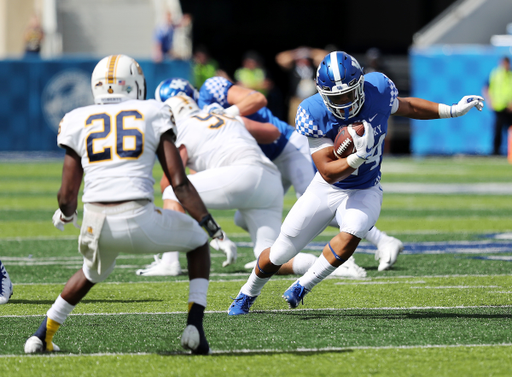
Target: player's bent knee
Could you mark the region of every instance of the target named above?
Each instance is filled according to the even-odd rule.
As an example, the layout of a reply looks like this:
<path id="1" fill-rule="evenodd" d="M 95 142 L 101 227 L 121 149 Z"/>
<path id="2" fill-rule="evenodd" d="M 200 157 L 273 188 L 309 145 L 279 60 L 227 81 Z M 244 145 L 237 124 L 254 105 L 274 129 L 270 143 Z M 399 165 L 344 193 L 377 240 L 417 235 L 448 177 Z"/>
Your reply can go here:
<path id="1" fill-rule="evenodd" d="M 271 263 L 275 265 L 280 266 L 284 264 L 296 256 L 299 252 L 291 241 L 287 236 L 281 234 L 278 238 L 274 243 L 270 249 L 269 259 Z"/>
<path id="2" fill-rule="evenodd" d="M 85 278 L 92 283 L 96 284 L 101 282 L 105 280 L 111 274 L 115 267 L 116 263 L 115 260 L 109 267 L 100 274 L 99 274 L 97 270 L 89 268 L 85 262 L 84 263 L 82 268 Z"/>

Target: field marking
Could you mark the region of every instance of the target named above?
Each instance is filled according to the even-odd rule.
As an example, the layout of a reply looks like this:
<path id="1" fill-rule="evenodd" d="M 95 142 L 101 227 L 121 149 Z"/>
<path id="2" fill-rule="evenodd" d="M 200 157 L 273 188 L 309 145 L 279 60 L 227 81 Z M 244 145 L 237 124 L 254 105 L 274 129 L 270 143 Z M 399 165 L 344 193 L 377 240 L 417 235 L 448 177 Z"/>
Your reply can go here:
<path id="1" fill-rule="evenodd" d="M 503 288 L 500 286 L 496 286 L 492 285 L 486 286 L 464 286 L 458 285 L 460 286 L 437 286 L 439 287 L 426 286 L 420 287 L 422 286 L 414 287 L 410 287 L 410 289 L 472 289 L 491 288 Z"/>
<path id="2" fill-rule="evenodd" d="M 344 278 L 331 276 L 326 278 L 325 280 L 351 280 L 355 282 L 351 283 L 346 282 L 334 283 L 342 285 L 345 284 L 371 284 L 371 280 L 390 279 L 388 280 L 399 279 L 430 279 L 437 278 L 441 279 L 460 278 L 466 278 L 475 277 L 479 278 L 496 277 L 511 277 L 511 274 L 494 274 L 490 275 L 472 274 L 453 275 L 432 275 L 412 276 L 408 275 L 402 276 L 380 276 L 364 278 Z M 245 283 L 247 281 L 246 277 L 250 276 L 250 271 L 243 273 L 211 273 L 209 277 L 216 276 L 241 276 L 245 279 L 228 279 L 210 280 L 210 283 L 220 283 L 241 282 Z M 102 282 L 101 285 L 140 284 L 174 283 L 188 283 L 188 280 L 163 280 L 161 281 L 136 281 L 114 282 Z M 64 285 L 67 281 L 62 282 L 48 283 L 13 283 L 13 286 L 34 286 L 39 285 L 43 286 L 54 285 Z M 277 276 L 271 281 L 293 281 L 297 280 L 296 276 Z M 419 284 L 424 282 L 420 280 L 416 282 L 399 282 L 396 284 L 410 284 L 415 283 Z"/>
<path id="3" fill-rule="evenodd" d="M 326 352 L 340 352 L 354 350 L 392 350 L 409 349 L 464 348 L 489 347 L 511 347 L 512 343 L 498 343 L 496 344 L 476 344 L 422 345 L 396 346 L 364 346 L 342 347 L 306 348 L 300 348 L 288 350 L 276 349 L 261 349 L 221 350 L 212 350 L 212 355 L 252 354 L 268 353 L 277 354 L 297 353 Z M 32 354 L 28 355 L 20 354 L 0 355 L 0 358 L 27 357 L 93 357 L 116 356 L 146 356 L 158 354 L 159 353 L 139 352 L 133 353 L 110 353 L 74 354 L 70 353 Z M 173 352 L 165 353 L 165 356 L 172 355 L 190 355 L 189 351 L 177 351 Z"/>
<path id="4" fill-rule="evenodd" d="M 431 306 L 419 307 L 415 306 L 411 307 L 376 307 L 354 308 L 312 308 L 290 309 L 257 310 L 250 312 L 252 313 L 277 313 L 300 312 L 331 311 L 348 311 L 369 310 L 373 311 L 384 310 L 402 311 L 411 310 L 442 310 L 465 309 L 476 309 L 499 308 L 512 308 L 512 305 L 495 305 L 473 306 L 465 306 L 453 306 L 449 307 L 443 306 Z M 189 311 L 175 311 L 171 312 L 132 312 L 110 313 L 71 313 L 70 316 L 113 316 L 118 315 L 122 316 L 129 315 L 164 315 L 187 314 Z M 38 317 L 43 317 L 47 314 L 32 314 L 30 315 L 0 315 L 0 318 L 15 318 Z M 227 310 L 217 311 L 208 311 L 207 309 L 206 314 L 227 314 Z"/>

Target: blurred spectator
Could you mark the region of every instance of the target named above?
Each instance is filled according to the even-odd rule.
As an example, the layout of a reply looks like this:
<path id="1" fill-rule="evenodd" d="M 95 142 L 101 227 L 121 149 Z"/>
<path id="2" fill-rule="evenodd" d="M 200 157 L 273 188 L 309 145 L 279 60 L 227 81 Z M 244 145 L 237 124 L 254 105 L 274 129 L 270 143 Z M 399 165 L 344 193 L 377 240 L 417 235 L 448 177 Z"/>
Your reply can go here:
<path id="1" fill-rule="evenodd" d="M 384 61 L 381 53 L 378 48 L 373 47 L 373 48 L 368 49 L 365 55 L 365 63 L 363 66 L 365 74 L 373 72 L 377 72 L 384 73 L 389 78 L 393 80 L 389 73 Z"/>
<path id="2" fill-rule="evenodd" d="M 38 16 L 34 14 L 31 17 L 28 25 L 24 33 L 25 49 L 25 57 L 39 57 L 41 48 L 42 42 L 44 38 L 44 32 L 41 26 L 40 21 Z"/>
<path id="3" fill-rule="evenodd" d="M 484 96 L 495 114 L 493 151 L 493 155 L 500 155 L 500 149 L 502 142 L 502 134 L 503 128 L 507 128 L 512 125 L 512 72 L 510 68 L 510 61 L 509 57 L 505 56 L 501 58 L 500 63 L 497 67 L 493 69 L 483 90 Z"/>
<path id="4" fill-rule="evenodd" d="M 316 93 L 315 77 L 317 66 L 328 53 L 326 50 L 307 47 L 301 47 L 294 49 L 281 52 L 276 55 L 276 61 L 279 66 L 288 71 L 290 75 L 289 80 L 290 85 L 288 95 L 288 124 L 295 125 L 296 112 L 298 107 L 302 100 Z"/>
<path id="5" fill-rule="evenodd" d="M 217 61 L 210 56 L 208 49 L 202 45 L 196 47 L 193 57 L 193 79 L 195 88 L 200 88 L 207 79 L 216 76 L 220 76 L 231 80 L 227 74 L 227 73 L 219 69 Z"/>
<path id="6" fill-rule="evenodd" d="M 242 63 L 242 66 L 235 71 L 234 75 L 237 85 L 256 90 L 266 95 L 268 94 L 268 90 L 272 85 L 268 80 L 261 56 L 256 51 L 248 51 L 244 56 Z"/>
<path id="7" fill-rule="evenodd" d="M 184 15 L 178 23 L 174 23 L 171 11 L 167 11 L 165 15 L 165 19 L 163 23 L 158 26 L 155 31 L 154 37 L 153 60 L 156 62 L 161 62 L 166 59 L 171 59 L 175 57 L 173 46 L 175 32 L 177 28 L 184 28 L 190 25 L 192 20 L 191 16 L 187 14 Z"/>

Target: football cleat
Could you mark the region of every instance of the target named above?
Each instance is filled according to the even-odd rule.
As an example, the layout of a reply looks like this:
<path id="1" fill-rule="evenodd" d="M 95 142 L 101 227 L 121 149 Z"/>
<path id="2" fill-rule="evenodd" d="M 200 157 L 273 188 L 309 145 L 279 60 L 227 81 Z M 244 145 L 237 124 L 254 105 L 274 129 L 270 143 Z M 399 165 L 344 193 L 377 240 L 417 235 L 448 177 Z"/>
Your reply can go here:
<path id="1" fill-rule="evenodd" d="M 363 278 L 367 276 L 366 270 L 363 268 L 357 265 L 353 256 L 351 256 L 348 260 L 336 269 L 331 275 L 332 276 L 340 277 L 359 278 Z"/>
<path id="2" fill-rule="evenodd" d="M 256 266 L 257 260 L 254 260 L 254 261 L 246 263 L 244 266 L 245 269 L 254 269 Z"/>
<path id="3" fill-rule="evenodd" d="M 25 342 L 24 349 L 25 353 L 29 354 L 33 353 L 54 352 L 59 352 L 60 348 L 52 342 L 52 350 L 47 349 L 46 344 L 45 342 L 38 337 L 34 335 L 27 339 L 26 344 Z"/>
<path id="4" fill-rule="evenodd" d="M 53 343 L 53 337 L 57 331 L 60 327 L 59 323 L 47 317 L 45 317 L 38 329 L 31 337 L 27 339 L 24 349 L 25 349 L 25 353 L 34 353 L 51 352 L 55 352 L 60 351 L 60 348 Z"/>
<path id="5" fill-rule="evenodd" d="M 181 340 L 181 344 L 183 348 L 190 350 L 193 354 L 200 355 L 207 355 L 212 353 L 208 343 L 205 336 L 193 325 L 189 324 L 185 329 L 182 335 Z"/>
<path id="6" fill-rule="evenodd" d="M 388 237 L 385 241 L 379 243 L 377 251 L 375 255 L 375 260 L 380 260 L 378 268 L 378 271 L 383 271 L 391 268 L 396 261 L 399 253 L 403 251 L 404 247 L 402 243 L 399 239 L 392 237 Z"/>
<path id="7" fill-rule="evenodd" d="M 254 296 L 254 297 L 246 295 L 240 292 L 228 309 L 228 315 L 239 315 L 248 314 L 251 307 L 258 296 Z"/>
<path id="8" fill-rule="evenodd" d="M 298 280 L 288 288 L 284 293 L 282 297 L 288 302 L 290 308 L 296 308 L 301 301 L 303 305 L 303 299 L 305 295 L 310 291 L 300 284 Z"/>
<path id="9" fill-rule="evenodd" d="M 6 304 L 9 300 L 13 293 L 13 286 L 8 273 L 7 272 L 1 261 L 0 262 L 0 304 Z"/>
<path id="10" fill-rule="evenodd" d="M 169 264 L 162 262 L 158 255 L 154 255 L 155 261 L 153 262 L 144 269 L 140 269 L 136 271 L 136 275 L 143 276 L 177 276 L 181 274 L 181 267 L 179 263 L 180 262 L 176 262 Z"/>

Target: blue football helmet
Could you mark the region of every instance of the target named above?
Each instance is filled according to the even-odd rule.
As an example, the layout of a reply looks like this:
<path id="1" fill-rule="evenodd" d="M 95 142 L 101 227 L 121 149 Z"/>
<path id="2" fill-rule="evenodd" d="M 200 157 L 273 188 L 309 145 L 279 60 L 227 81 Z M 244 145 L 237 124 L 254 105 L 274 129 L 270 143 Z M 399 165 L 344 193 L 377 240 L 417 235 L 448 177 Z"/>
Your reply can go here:
<path id="1" fill-rule="evenodd" d="M 199 97 L 198 91 L 191 85 L 189 81 L 181 78 L 171 78 L 161 82 L 158 86 L 155 92 L 155 99 L 161 102 L 164 102 L 168 99 L 172 97 L 180 94 L 184 94 L 193 99 L 197 101 Z"/>
<path id="2" fill-rule="evenodd" d="M 335 51 L 328 54 L 320 64 L 317 70 L 316 81 L 317 89 L 328 109 L 337 117 L 341 119 L 348 119 L 354 117 L 361 109 L 365 100 L 364 87 L 364 74 L 362 69 L 358 62 L 352 56 L 341 51 Z"/>

